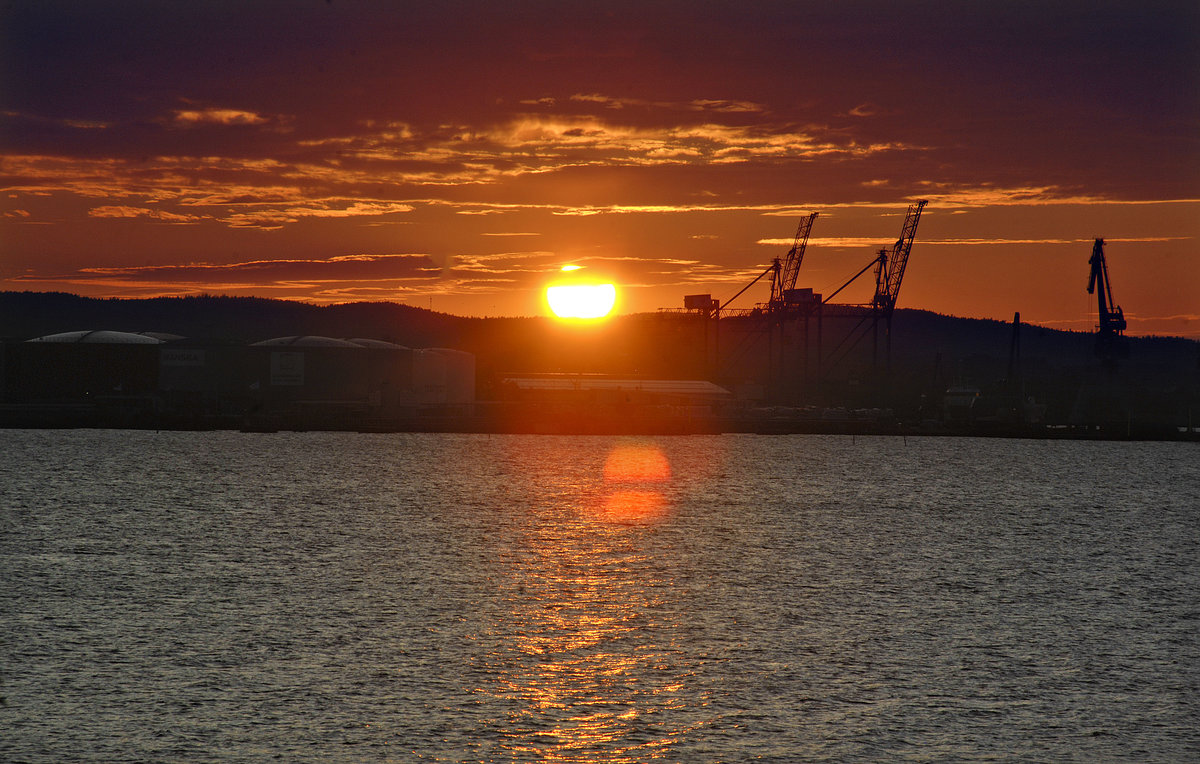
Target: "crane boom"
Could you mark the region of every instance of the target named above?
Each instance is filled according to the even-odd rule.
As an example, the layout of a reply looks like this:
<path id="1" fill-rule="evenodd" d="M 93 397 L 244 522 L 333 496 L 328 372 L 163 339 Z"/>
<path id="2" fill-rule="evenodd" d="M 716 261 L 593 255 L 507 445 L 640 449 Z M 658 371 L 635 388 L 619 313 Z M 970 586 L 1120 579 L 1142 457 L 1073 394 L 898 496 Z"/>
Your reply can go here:
<path id="1" fill-rule="evenodd" d="M 877 287 L 874 301 L 875 305 L 889 312 L 895 307 L 904 273 L 914 240 L 921 213 L 928 200 L 919 200 L 909 206 L 900 237 L 892 247 L 890 253 L 885 250 L 880 253 L 880 271 L 877 275 Z"/>
<path id="2" fill-rule="evenodd" d="M 1091 269 L 1088 290 L 1089 294 L 1097 293 L 1100 327 L 1102 333 L 1110 334 L 1114 333 L 1119 334 L 1126 328 L 1126 322 L 1124 318 L 1122 309 L 1114 304 L 1104 251 L 1104 242 L 1103 238 L 1096 238 L 1094 245 L 1093 252 L 1089 262 Z"/>
<path id="3" fill-rule="evenodd" d="M 1127 326 L 1122 309 L 1114 304 L 1104 251 L 1104 239 L 1096 238 L 1094 244 L 1093 250 L 1089 263 L 1091 267 L 1087 293 L 1097 295 L 1098 305 L 1098 316 L 1097 353 L 1102 357 L 1110 359 L 1120 352 L 1119 340 Z"/>
<path id="4" fill-rule="evenodd" d="M 771 306 L 782 306 L 786 301 L 785 296 L 788 291 L 794 289 L 806 247 L 813 224 L 818 214 L 814 212 L 802 219 L 798 225 L 793 244 L 781 264 L 777 257 L 774 264 L 775 272 L 772 281 L 772 289 L 770 301 Z"/>

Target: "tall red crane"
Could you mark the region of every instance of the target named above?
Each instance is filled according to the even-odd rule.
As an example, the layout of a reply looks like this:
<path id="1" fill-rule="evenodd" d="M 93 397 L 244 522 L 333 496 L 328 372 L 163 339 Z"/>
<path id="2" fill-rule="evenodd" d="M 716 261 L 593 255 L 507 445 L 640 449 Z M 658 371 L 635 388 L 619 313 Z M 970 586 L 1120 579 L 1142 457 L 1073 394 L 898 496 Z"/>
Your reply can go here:
<path id="1" fill-rule="evenodd" d="M 798 225 L 793 244 L 782 262 L 778 258 L 774 259 L 772 278 L 771 295 L 769 304 L 771 309 L 778 309 L 786 303 L 786 294 L 795 288 L 799 270 L 813 224 L 819 213 L 814 212 L 802 219 Z"/>
<path id="2" fill-rule="evenodd" d="M 1098 327 L 1096 352 L 1104 359 L 1111 360 L 1121 353 L 1123 346 L 1121 341 L 1126 325 L 1122 309 L 1114 304 L 1104 252 L 1104 239 L 1096 238 L 1094 244 L 1093 251 L 1089 263 L 1091 267 L 1087 292 L 1098 295 Z"/>
<path id="3" fill-rule="evenodd" d="M 876 290 L 873 305 L 883 311 L 885 316 L 889 317 L 896 304 L 905 269 L 913 244 L 921 213 L 928 200 L 919 200 L 909 206 L 900 237 L 890 250 L 881 250 L 876 264 Z"/>

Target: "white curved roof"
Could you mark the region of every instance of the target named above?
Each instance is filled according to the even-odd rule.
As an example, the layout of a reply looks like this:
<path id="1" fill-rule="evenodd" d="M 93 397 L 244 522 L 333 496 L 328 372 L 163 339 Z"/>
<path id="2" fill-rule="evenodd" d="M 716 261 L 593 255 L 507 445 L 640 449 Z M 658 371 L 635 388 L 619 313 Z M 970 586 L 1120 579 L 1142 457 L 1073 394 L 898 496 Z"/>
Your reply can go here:
<path id="1" fill-rule="evenodd" d="M 252 344 L 252 346 L 269 346 L 308 347 L 334 347 L 357 348 L 362 347 L 350 341 L 328 337 L 318 336 L 286 336 L 261 341 Z"/>
<path id="2" fill-rule="evenodd" d="M 103 330 L 82 330 L 48 335 L 28 340 L 28 342 L 104 344 L 163 344 L 164 340 L 149 333 L 132 333 Z"/>
<path id="3" fill-rule="evenodd" d="M 371 348 L 405 350 L 410 349 L 401 345 L 381 340 L 364 338 L 351 338 L 346 340 L 362 347 Z"/>

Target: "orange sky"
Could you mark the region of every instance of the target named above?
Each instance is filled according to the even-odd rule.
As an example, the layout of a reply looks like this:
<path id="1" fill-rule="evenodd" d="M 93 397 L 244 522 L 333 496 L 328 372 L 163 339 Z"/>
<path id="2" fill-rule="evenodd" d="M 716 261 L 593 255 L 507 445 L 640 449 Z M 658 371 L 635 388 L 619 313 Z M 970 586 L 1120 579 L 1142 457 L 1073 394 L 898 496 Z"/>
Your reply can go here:
<path id="1" fill-rule="evenodd" d="M 898 304 L 962 316 L 1022 319 L 1059 328 L 1090 329 L 1097 309 L 1085 290 L 1093 237 L 1105 237 L 1113 290 L 1134 334 L 1200 334 L 1200 11 L 1190 2 L 963 3 L 948 10 L 935 3 L 515 3 L 449 2 L 420 7 L 364 0 L 159 3 L 16 1 L 1 9 L 0 288 L 127 297 L 219 293 L 316 301 L 393 300 L 463 315 L 532 315 L 544 311 L 540 288 L 570 262 L 613 277 L 622 287 L 621 313 L 681 307 L 684 294 L 708 292 L 725 301 L 787 249 L 801 214 L 820 212 L 798 283 L 828 294 L 896 239 L 909 200 L 928 198 Z M 768 297 L 765 279 L 734 304 L 747 307 Z M 870 276 L 836 299 L 868 300 Z"/>

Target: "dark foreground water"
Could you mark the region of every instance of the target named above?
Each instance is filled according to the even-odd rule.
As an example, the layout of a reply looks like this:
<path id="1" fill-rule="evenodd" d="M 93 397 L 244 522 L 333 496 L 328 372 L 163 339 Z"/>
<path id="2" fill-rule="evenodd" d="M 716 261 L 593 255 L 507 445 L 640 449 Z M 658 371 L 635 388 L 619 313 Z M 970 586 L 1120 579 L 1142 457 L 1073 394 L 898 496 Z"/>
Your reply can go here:
<path id="1" fill-rule="evenodd" d="M 788 436 L 695 436 L 636 439 L 546 436 L 184 433 L 0 430 L 0 761 L 748 761 L 1196 761 L 1200 753 L 1200 453 L 1194 444 Z"/>

